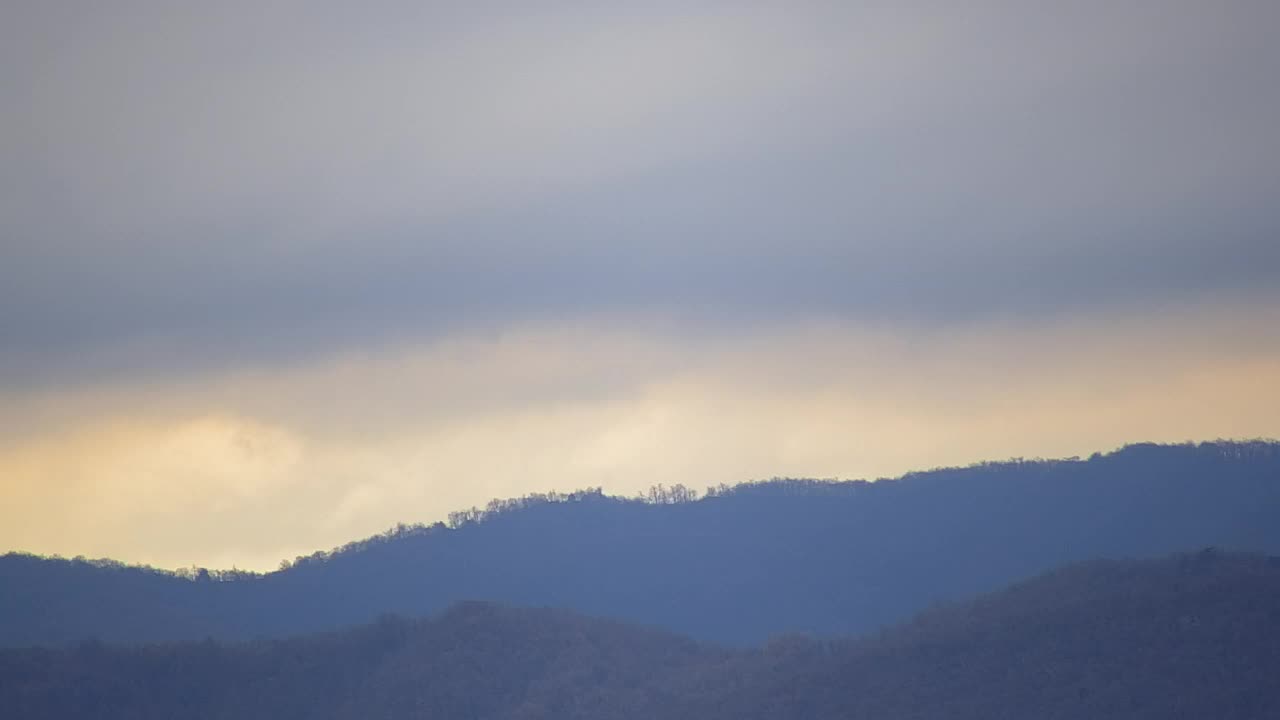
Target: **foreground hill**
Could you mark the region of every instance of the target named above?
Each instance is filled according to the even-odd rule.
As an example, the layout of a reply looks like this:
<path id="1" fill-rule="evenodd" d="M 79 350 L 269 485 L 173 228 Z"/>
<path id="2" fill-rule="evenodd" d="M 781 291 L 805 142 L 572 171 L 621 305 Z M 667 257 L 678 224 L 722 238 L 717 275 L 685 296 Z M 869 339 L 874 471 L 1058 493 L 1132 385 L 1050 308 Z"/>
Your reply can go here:
<path id="1" fill-rule="evenodd" d="M 744 692 L 728 690 L 699 697 L 715 697 L 714 710 L 725 718 L 840 717 L 982 719 L 1096 720 L 1198 718 L 1280 718 L 1280 573 L 1280 558 L 1220 555 L 1210 551 L 1158 561 L 1087 563 L 1073 566 L 969 603 L 927 613 L 872 640 L 835 643 L 824 653 L 805 645 L 784 660 L 756 659 Z"/>
<path id="2" fill-rule="evenodd" d="M 553 606 L 643 623 L 721 643 L 749 644 L 786 631 L 855 635 L 895 622 L 935 603 L 983 593 L 1062 564 L 1099 557 L 1151 557 L 1210 546 L 1280 555 L 1280 443 L 1251 442 L 1169 446 L 1137 445 L 1085 460 L 1017 461 L 924 472 L 876 482 L 779 481 L 722 489 L 693 502 L 683 490 L 656 493 L 647 501 L 617 499 L 595 492 L 494 504 L 489 511 L 456 514 L 450 526 L 410 527 L 298 561 L 276 573 L 178 576 L 140 568 L 12 555 L 0 558 L 0 646 L 69 644 L 91 636 L 106 641 L 143 642 L 180 639 L 277 637 L 368 622 L 384 612 L 423 616 L 471 597 L 524 606 Z"/>
<path id="3" fill-rule="evenodd" d="M 883 720 L 989 720 L 997 718 L 1128 720 L 1183 718 L 1245 720 L 1280 716 L 1280 559 L 1204 552 L 1152 562 L 1096 562 L 1073 566 L 968 603 L 933 611 L 871 638 L 826 642 L 800 637 L 776 639 L 761 649 L 731 651 L 703 645 L 668 633 L 551 610 L 519 610 L 479 603 L 462 604 L 432 620 L 414 621 L 387 617 L 368 627 L 318 636 L 230 645 L 211 642 L 126 648 L 87 643 L 73 649 L 0 650 L 0 707 L 26 720 L 94 718 L 385 719 L 441 717 L 495 720 L 576 719 L 769 720 L 871 716 Z"/>

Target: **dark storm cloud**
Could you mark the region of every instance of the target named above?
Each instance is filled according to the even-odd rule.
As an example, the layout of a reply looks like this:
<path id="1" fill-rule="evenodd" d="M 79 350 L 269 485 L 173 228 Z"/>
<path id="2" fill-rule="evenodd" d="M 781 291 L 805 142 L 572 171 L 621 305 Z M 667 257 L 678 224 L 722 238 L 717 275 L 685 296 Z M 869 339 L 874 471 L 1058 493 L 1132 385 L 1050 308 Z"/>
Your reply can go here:
<path id="1" fill-rule="evenodd" d="M 12 3 L 0 12 L 0 83 L 8 116 L 0 130 L 0 333 L 0 384 L 120 366 L 252 363 L 390 338 L 426 339 L 462 328 L 507 326 L 582 313 L 668 312 L 721 328 L 816 315 L 869 323 L 953 323 L 988 314 L 1035 317 L 1083 306 L 1186 303 L 1201 297 L 1252 296 L 1273 303 L 1280 280 L 1280 94 L 1274 90 L 1280 55 L 1270 33 L 1280 25 L 1280 5 L 1239 2 L 1084 2 L 1046 9 L 1033 3 L 656 4 L 642 11 L 604 4 L 585 12 L 564 4 L 374 4 L 357 11 L 315 4 L 219 5 Z"/>

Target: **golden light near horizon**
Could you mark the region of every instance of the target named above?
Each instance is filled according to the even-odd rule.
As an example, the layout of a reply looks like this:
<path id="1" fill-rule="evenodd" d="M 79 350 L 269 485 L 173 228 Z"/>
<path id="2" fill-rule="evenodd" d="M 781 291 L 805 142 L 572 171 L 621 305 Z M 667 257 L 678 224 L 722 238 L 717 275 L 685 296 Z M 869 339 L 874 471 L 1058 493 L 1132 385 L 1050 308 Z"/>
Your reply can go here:
<path id="1" fill-rule="evenodd" d="M 637 335 L 584 326 L 513 333 L 501 339 L 459 338 L 447 345 L 399 347 L 300 366 L 170 379 L 150 386 L 105 387 L 64 397 L 11 397 L 6 412 L 46 420 L 44 428 L 0 443 L 0 475 L 7 479 L 0 544 L 38 552 L 113 557 L 165 567 L 200 566 L 272 569 L 282 560 L 377 533 L 400 522 L 433 522 L 458 509 L 531 492 L 599 487 L 629 496 L 657 483 L 702 487 L 777 476 L 875 479 L 914 470 L 1016 456 L 1064 457 L 1111 449 L 1127 442 L 1275 436 L 1280 423 L 1280 342 L 1250 335 L 1276 314 L 1233 307 L 1159 327 L 1140 314 L 1126 320 L 1092 318 L 1040 328 L 990 326 L 909 336 L 819 324 L 706 342 L 657 333 Z M 1184 342 L 1190 331 L 1207 342 Z"/>

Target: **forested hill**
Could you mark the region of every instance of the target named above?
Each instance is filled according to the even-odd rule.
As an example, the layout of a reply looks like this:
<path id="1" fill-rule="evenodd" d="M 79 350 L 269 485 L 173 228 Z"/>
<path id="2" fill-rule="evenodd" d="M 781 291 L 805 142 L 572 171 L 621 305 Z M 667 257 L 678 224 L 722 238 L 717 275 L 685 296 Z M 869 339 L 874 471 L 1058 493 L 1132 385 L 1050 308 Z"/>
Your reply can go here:
<path id="1" fill-rule="evenodd" d="M 755 650 L 723 650 L 659 631 L 557 611 L 512 609 L 481 603 L 462 604 L 430 621 L 385 617 L 369 626 L 333 634 L 227 645 L 214 642 L 123 648 L 89 642 L 70 649 L 0 650 L 0 704 L 9 716 L 33 720 L 261 719 L 360 720 L 439 717 L 497 720 L 651 720 L 801 720 L 838 717 L 874 717 L 880 720 L 986 720 L 1008 718 L 1119 720 L 1274 720 L 1280 710 L 1280 559 L 1205 551 L 1155 561 L 1095 562 L 1072 566 L 989 596 L 927 613 L 872 638 L 832 641 L 782 636 Z"/>
<path id="2" fill-rule="evenodd" d="M 450 526 L 411 526 L 309 558 L 266 576 L 197 573 L 187 577 L 116 565 L 11 555 L 0 558 L 0 646 L 73 643 L 89 637 L 110 641 L 274 637 L 365 623 L 385 612 L 422 616 L 471 598 L 525 606 L 554 606 L 642 623 L 728 644 L 751 644 L 778 633 L 858 634 L 904 618 L 932 604 L 988 591 L 1066 563 L 1097 558 L 1140 558 L 1208 547 L 1280 554 L 1280 444 L 1253 442 L 1170 446 L 1136 445 L 1085 460 L 1015 461 L 917 473 L 886 482 L 778 481 L 720 490 L 695 501 L 682 490 L 655 493 L 649 501 L 623 500 L 592 492 L 495 504 L 491 511 L 456 514 Z"/>

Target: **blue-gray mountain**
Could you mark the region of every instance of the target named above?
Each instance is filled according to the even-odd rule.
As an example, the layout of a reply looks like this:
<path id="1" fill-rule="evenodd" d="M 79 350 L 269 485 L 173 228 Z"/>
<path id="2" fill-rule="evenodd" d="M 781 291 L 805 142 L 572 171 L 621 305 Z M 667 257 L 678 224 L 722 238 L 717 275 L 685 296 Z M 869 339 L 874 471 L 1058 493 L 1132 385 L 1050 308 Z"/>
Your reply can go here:
<path id="1" fill-rule="evenodd" d="M 466 602 L 429 621 L 385 617 L 372 625 L 336 633 L 236 644 L 209 642 L 120 648 L 91 642 L 68 649 L 0 649 L 0 705 L 6 716 L 28 720 L 259 720 L 390 720 L 425 717 L 488 720 L 815 720 L 831 718 L 876 718 L 880 720 L 979 720 L 1035 718 L 1049 720 L 1275 720 L 1280 709 L 1280 558 L 1201 551 L 1153 561 L 1095 562 L 1075 565 L 995 594 L 932 611 L 874 637 L 830 641 L 783 636 L 758 649 L 726 650 L 660 631 L 553 610 L 525 610 Z"/>
<path id="2" fill-rule="evenodd" d="M 72 644 L 88 638 L 127 643 L 190 639 L 278 637 L 368 622 L 382 613 L 426 615 L 471 598 L 525 606 L 552 606 L 627 620 L 732 645 L 751 644 L 781 633 L 861 634 L 903 619 L 931 605 L 987 592 L 1066 563 L 1097 558 L 1142 558 L 1212 547 L 1280 555 L 1280 443 L 1258 441 L 1166 446 L 1135 445 L 1084 460 L 1014 461 L 924 472 L 872 483 L 787 480 L 727 488 L 695 501 L 680 491 L 655 494 L 649 501 L 624 500 L 593 492 L 499 503 L 489 512 L 460 513 L 450 526 L 411 526 L 304 559 L 272 574 L 195 573 L 188 577 L 141 568 L 13 554 L 0 558 L 0 646 Z"/>

